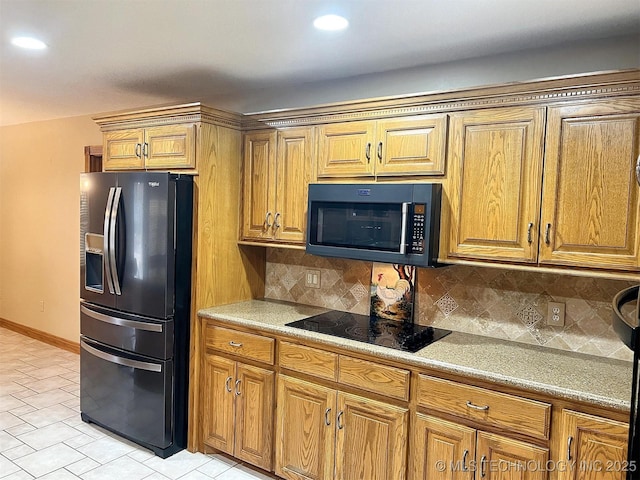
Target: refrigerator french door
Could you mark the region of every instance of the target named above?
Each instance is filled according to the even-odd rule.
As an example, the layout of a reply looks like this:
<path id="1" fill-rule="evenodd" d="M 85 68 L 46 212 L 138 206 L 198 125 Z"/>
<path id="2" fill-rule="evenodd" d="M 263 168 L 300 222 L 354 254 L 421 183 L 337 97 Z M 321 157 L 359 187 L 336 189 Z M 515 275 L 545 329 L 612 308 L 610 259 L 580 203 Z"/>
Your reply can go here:
<path id="1" fill-rule="evenodd" d="M 132 172 L 128 173 L 90 173 L 81 175 L 81 268 L 80 272 L 81 366 L 81 414 L 84 421 L 95 423 L 143 446 L 164 458 L 186 447 L 189 331 L 193 189 L 192 177 L 160 172 Z"/>

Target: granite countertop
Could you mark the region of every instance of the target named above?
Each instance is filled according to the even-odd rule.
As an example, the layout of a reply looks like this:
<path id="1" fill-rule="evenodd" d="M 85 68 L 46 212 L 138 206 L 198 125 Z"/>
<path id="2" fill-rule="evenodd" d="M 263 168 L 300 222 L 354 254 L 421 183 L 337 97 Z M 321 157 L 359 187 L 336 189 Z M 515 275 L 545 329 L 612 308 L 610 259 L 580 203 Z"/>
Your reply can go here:
<path id="1" fill-rule="evenodd" d="M 630 407 L 632 376 L 632 363 L 623 361 L 513 342 L 459 332 L 455 332 L 415 353 L 411 353 L 285 326 L 285 324 L 327 311 L 326 309 L 277 301 L 254 300 L 200 310 L 199 314 L 204 317 L 220 319 L 232 324 L 253 327 L 333 346 L 343 347 L 355 352 L 365 353 L 392 360 L 400 360 L 415 366 L 429 368 L 514 387 L 518 387 L 565 399 L 586 402 L 598 406 L 628 411 Z"/>

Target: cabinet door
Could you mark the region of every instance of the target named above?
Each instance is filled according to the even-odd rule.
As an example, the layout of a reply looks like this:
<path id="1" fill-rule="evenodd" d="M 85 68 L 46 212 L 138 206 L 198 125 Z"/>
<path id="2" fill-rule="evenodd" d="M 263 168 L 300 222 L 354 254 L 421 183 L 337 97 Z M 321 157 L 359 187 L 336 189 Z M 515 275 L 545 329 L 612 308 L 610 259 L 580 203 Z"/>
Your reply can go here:
<path id="1" fill-rule="evenodd" d="M 549 456 L 548 449 L 539 447 L 523 442 L 484 432 L 478 432 L 476 457 L 477 461 L 476 468 L 479 473 L 478 478 L 489 480 L 512 480 L 516 479 L 525 480 L 544 480 L 549 476 L 546 469 Z"/>
<path id="2" fill-rule="evenodd" d="M 144 131 L 141 129 L 130 129 L 110 132 L 106 132 L 103 138 L 104 142 L 103 149 L 103 167 L 105 171 L 111 170 L 144 169 L 144 160 L 142 154 L 142 148 L 144 141 Z"/>
<path id="3" fill-rule="evenodd" d="M 421 414 L 416 414 L 412 438 L 410 480 L 473 480 L 473 471 L 472 467 L 475 463 L 476 437 L 476 430 L 465 426 Z"/>
<path id="4" fill-rule="evenodd" d="M 276 196 L 274 226 L 275 238 L 279 240 L 303 243 L 306 231 L 307 201 L 308 184 L 312 181 L 313 170 L 313 145 L 311 128 L 296 128 L 279 131 L 277 143 L 276 180 Z"/>
<path id="5" fill-rule="evenodd" d="M 635 179 L 634 169 L 640 142 L 640 98 L 628 98 L 585 103 L 549 109 L 542 209 L 542 236 L 540 255 L 540 263 L 596 267 L 615 269 L 638 270 L 640 266 L 640 214 L 639 187 Z"/>
<path id="6" fill-rule="evenodd" d="M 257 367 L 242 364 L 238 364 L 236 374 L 236 382 L 234 395 L 236 395 L 235 450 L 236 457 L 266 470 L 272 470 L 272 455 L 274 408 L 274 372 Z"/>
<path id="7" fill-rule="evenodd" d="M 318 177 L 348 177 L 373 176 L 375 148 L 374 144 L 375 121 L 357 121 L 325 125 L 318 127 Z"/>
<path id="8" fill-rule="evenodd" d="M 196 139 L 195 130 L 196 128 L 194 124 L 184 124 L 180 125 L 169 125 L 145 128 L 145 142 L 143 150 L 146 168 L 172 169 L 173 168 L 195 168 L 196 164 L 195 143 Z"/>
<path id="9" fill-rule="evenodd" d="M 235 362 L 218 356 L 206 355 L 204 361 L 203 380 L 204 378 L 202 405 L 203 403 L 203 440 L 205 444 L 229 454 L 233 454 L 234 442 L 234 394 L 233 390 L 235 375 Z"/>
<path id="10" fill-rule="evenodd" d="M 422 115 L 403 118 L 378 121 L 376 129 L 377 144 L 375 157 L 377 164 L 375 170 L 377 175 L 411 175 L 444 174 L 445 168 L 445 156 L 447 115 Z"/>
<path id="11" fill-rule="evenodd" d="M 275 212 L 272 210 L 275 202 L 275 186 L 274 167 L 276 143 L 276 133 L 271 131 L 247 133 L 244 137 L 243 162 L 243 197 L 242 201 L 243 215 L 243 222 L 242 235 L 244 239 L 262 239 L 271 237 Z"/>
<path id="12" fill-rule="evenodd" d="M 451 121 L 449 155 L 449 196 L 451 207 L 451 219 L 449 239 L 449 257 L 504 260 L 536 263 L 543 150 L 544 108 L 513 107 L 452 114 Z"/>
<path id="13" fill-rule="evenodd" d="M 338 407 L 335 461 L 336 473 L 335 478 L 339 480 L 361 479 L 374 480 L 402 480 L 406 478 L 406 466 L 408 413 L 407 409 L 340 392 L 338 396 Z"/>
<path id="14" fill-rule="evenodd" d="M 336 394 L 334 390 L 293 378 L 280 375 L 278 379 L 276 445 L 276 475 L 291 480 L 328 480 L 334 477 Z"/>
<path id="15" fill-rule="evenodd" d="M 626 467 L 627 451 L 628 425 L 623 423 L 568 410 L 562 410 L 562 433 L 559 456 L 558 460 L 565 461 L 574 467 L 559 472 L 559 480 L 622 480 L 626 479 L 626 473 L 622 467 Z"/>

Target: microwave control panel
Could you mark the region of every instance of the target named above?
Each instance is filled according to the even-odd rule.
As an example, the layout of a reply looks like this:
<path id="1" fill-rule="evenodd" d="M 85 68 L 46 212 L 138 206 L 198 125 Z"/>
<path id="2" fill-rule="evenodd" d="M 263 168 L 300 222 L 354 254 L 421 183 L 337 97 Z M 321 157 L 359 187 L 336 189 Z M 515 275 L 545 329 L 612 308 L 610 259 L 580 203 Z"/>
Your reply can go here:
<path id="1" fill-rule="evenodd" d="M 426 204 L 413 204 L 412 221 L 412 226 L 411 230 L 412 232 L 410 242 L 410 251 L 413 253 L 420 254 L 424 253 L 425 243 L 424 245 Z"/>

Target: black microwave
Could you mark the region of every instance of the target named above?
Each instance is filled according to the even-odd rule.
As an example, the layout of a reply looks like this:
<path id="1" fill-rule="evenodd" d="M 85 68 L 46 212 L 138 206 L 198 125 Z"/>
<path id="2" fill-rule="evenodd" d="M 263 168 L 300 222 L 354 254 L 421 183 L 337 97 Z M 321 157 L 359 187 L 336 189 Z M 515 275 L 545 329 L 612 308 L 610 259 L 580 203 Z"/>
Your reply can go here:
<path id="1" fill-rule="evenodd" d="M 418 266 L 435 266 L 438 255 L 441 193 L 441 184 L 417 183 L 413 184 L 310 184 L 308 192 L 308 207 L 306 252 L 314 255 Z"/>

